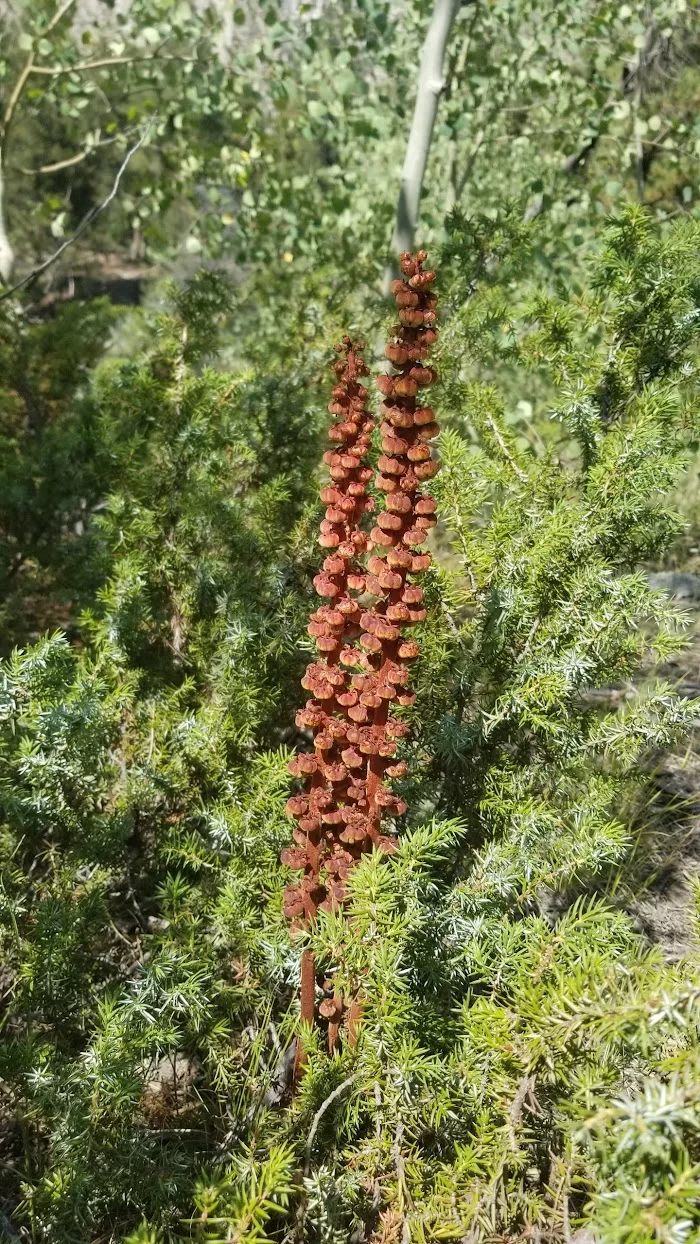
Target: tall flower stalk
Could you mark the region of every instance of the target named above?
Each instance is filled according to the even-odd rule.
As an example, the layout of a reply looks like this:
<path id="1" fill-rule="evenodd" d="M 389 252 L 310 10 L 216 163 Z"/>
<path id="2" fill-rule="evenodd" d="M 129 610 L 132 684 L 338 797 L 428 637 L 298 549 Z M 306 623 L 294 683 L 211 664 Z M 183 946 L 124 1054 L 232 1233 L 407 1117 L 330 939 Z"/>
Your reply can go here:
<path id="1" fill-rule="evenodd" d="M 435 502 L 420 489 L 439 469 L 428 444 L 438 431 L 432 408 L 421 403 L 418 393 L 438 378 L 425 361 L 437 336 L 433 271 L 423 271 L 426 252 L 401 257 L 403 278 L 392 283 L 399 319 L 385 352 L 394 370 L 379 377 L 382 449 L 375 484 L 386 500 L 369 535 L 360 524 L 375 507 L 367 487 L 374 473 L 368 462 L 375 421 L 367 409 L 368 391 L 361 381 L 369 373 L 361 354 L 363 346 L 346 337 L 337 348 L 336 380 L 328 410 L 337 418 L 328 435 L 334 447 L 323 455 L 331 477 L 320 497 L 327 506 L 318 541 L 328 552 L 313 586 L 325 602 L 312 614 L 308 629 L 319 650 L 319 659 L 308 666 L 301 685 L 312 695 L 296 718 L 297 726 L 313 731 L 314 751 L 298 754 L 290 763 L 290 772 L 305 783 L 304 792 L 289 799 L 286 809 L 295 820 L 294 845 L 283 850 L 282 861 L 304 875 L 285 891 L 284 911 L 294 927 L 311 927 L 319 909 L 334 910 L 345 901 L 347 876 L 363 853 L 374 848 L 391 853 L 397 841 L 381 832 L 384 815 L 402 816 L 407 806 L 385 782 L 405 776 L 406 763 L 395 758 L 398 743 L 409 731 L 396 709 L 413 705 L 408 665 L 418 655 L 419 646 L 405 631 L 425 618 L 422 589 L 410 580 L 430 566 L 430 554 L 419 551 L 435 521 Z M 309 948 L 302 955 L 301 1020 L 313 1023 L 316 1009 L 316 964 Z M 330 981 L 318 1011 L 329 1023 L 329 1046 L 333 1050 L 348 1006 Z"/>

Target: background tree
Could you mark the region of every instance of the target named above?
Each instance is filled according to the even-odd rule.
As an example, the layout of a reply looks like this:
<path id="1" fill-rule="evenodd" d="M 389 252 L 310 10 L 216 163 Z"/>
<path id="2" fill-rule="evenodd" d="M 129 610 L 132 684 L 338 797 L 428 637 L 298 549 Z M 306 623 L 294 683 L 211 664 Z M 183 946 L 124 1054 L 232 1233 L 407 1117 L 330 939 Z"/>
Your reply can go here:
<path id="1" fill-rule="evenodd" d="M 379 280 L 387 250 L 420 60 L 434 10 L 427 2 L 398 7 L 382 0 L 293 12 L 274 7 L 238 6 L 231 23 L 223 9 L 145 0 L 107 14 L 77 0 L 69 6 L 33 6 L 21 23 L 6 13 L 8 57 L 3 66 L 5 124 L 4 157 L 7 230 L 25 271 L 106 196 L 125 151 L 150 122 L 143 148 L 134 156 L 111 216 L 86 242 L 93 251 L 118 238 L 118 253 L 149 257 L 223 255 L 248 268 L 288 256 L 290 281 L 327 267 L 343 272 L 362 260 L 370 283 Z M 586 3 L 573 9 L 561 0 L 535 6 L 505 1 L 458 7 L 447 47 L 445 85 L 429 155 L 422 227 L 429 241 L 452 205 L 480 211 L 506 198 L 548 213 L 546 236 L 574 268 L 601 215 L 624 193 L 641 191 L 663 214 L 686 210 L 693 197 L 696 8 L 665 0 L 620 6 Z"/>

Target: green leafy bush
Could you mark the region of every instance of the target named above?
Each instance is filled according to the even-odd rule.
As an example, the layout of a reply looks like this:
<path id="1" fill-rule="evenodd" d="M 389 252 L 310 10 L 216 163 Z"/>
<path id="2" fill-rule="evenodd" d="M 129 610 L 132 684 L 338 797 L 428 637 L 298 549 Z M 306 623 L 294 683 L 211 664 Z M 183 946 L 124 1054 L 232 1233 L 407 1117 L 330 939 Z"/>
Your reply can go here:
<path id="1" fill-rule="evenodd" d="M 110 494 L 89 525 L 100 550 L 93 595 L 68 640 L 57 634 L 16 652 L 4 665 L 0 716 L 3 988 L 7 1002 L 1 1047 L 5 1205 L 35 1240 L 355 1240 L 563 1240 L 585 1227 L 601 1242 L 691 1241 L 698 1232 L 698 965 L 692 960 L 669 965 L 636 929 L 628 866 L 647 756 L 689 729 L 693 710 L 655 677 L 654 665 L 683 645 L 683 618 L 646 582 L 641 563 L 662 557 L 681 524 L 665 498 L 680 476 L 697 432 L 698 225 L 686 222 L 660 235 L 637 208 L 611 224 L 583 295 L 508 298 L 513 271 L 528 262 L 528 229 L 454 217 L 442 267 L 442 472 L 431 485 L 442 515 L 431 572 L 404 793 L 410 812 L 394 857 L 366 856 L 350 876 L 351 901 L 342 912 L 321 914 L 308 940 L 334 979 L 363 981 L 359 1040 L 328 1059 L 317 1033 L 305 1032 L 309 1060 L 297 1094 L 291 1093 L 300 951 L 283 918 L 286 770 L 300 673 L 311 651 L 305 632 L 317 555 L 312 546 L 321 403 L 317 398 L 319 354 L 293 367 L 274 352 L 251 373 L 215 369 L 216 323 L 230 296 L 216 275 L 203 275 L 173 297 L 139 359 L 101 365 L 88 391 Z M 546 435 L 518 412 L 518 387 L 553 414 Z"/>

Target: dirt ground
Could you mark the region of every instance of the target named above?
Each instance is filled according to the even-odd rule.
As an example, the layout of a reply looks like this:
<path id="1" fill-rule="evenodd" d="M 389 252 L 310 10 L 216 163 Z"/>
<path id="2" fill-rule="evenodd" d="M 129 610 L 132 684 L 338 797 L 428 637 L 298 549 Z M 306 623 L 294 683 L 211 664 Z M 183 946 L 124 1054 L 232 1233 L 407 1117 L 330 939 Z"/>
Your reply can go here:
<path id="1" fill-rule="evenodd" d="M 683 572 L 668 571 L 649 575 L 650 586 L 665 590 L 688 617 L 688 647 L 655 671 L 685 698 L 698 701 L 698 720 L 688 738 L 671 752 L 656 757 L 653 765 L 651 786 L 652 800 L 641 817 L 640 842 L 631 863 L 638 894 L 629 907 L 650 942 L 658 946 L 670 962 L 700 949 L 692 919 L 700 904 L 700 575 Z"/>

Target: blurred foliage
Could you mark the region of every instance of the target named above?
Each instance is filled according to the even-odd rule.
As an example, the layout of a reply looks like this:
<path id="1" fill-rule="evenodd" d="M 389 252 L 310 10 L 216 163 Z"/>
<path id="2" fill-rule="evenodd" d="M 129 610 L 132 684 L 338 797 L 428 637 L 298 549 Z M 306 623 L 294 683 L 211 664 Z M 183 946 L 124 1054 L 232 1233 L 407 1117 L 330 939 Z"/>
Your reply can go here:
<path id="1" fill-rule="evenodd" d="M 105 195 L 125 152 L 146 127 L 146 141 L 131 163 L 118 201 L 89 244 L 145 248 L 153 257 L 223 255 L 241 266 L 287 263 L 291 282 L 329 262 L 337 272 L 374 282 L 385 259 L 419 57 L 432 5 L 372 0 L 293 7 L 282 3 L 194 6 L 183 0 L 137 0 L 110 8 L 77 0 L 49 31 L 56 9 L 44 0 L 6 12 L 7 50 L 0 62 L 5 103 L 28 70 L 3 144 L 9 233 L 23 261 L 44 252 Z M 698 38 L 696 6 L 684 0 L 641 0 L 623 5 L 592 0 L 573 6 L 565 0 L 478 0 L 460 6 L 447 55 L 446 82 L 429 161 L 423 220 L 424 239 L 440 237 L 448 210 L 489 210 L 508 198 L 549 219 L 538 243 L 541 261 L 568 280 L 591 245 L 602 214 L 627 193 L 637 194 L 664 216 L 689 210 L 696 196 Z"/>

